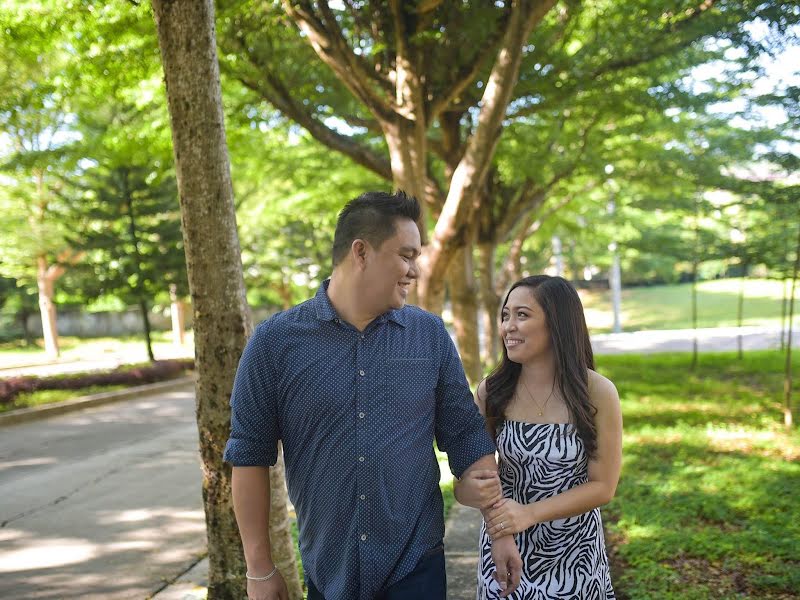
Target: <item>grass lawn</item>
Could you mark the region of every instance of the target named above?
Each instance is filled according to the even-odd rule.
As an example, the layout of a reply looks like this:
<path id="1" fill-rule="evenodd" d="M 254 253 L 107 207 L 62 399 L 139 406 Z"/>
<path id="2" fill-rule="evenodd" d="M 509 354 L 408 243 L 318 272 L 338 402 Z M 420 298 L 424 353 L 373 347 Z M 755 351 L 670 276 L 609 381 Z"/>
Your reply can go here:
<path id="1" fill-rule="evenodd" d="M 690 354 L 602 356 L 599 362 L 600 371 L 615 382 L 620 392 L 625 423 L 623 473 L 614 501 L 603 509 L 614 566 L 614 582 L 620 599 L 668 599 L 799 598 L 800 586 L 800 431 L 786 432 L 782 421 L 782 354 L 772 351 L 748 352 L 741 362 L 732 354 L 702 354 L 698 371 L 690 372 Z M 800 382 L 795 377 L 795 402 L 800 404 Z M 793 361 L 796 373 L 800 360 Z"/>
<path id="2" fill-rule="evenodd" d="M 126 357 L 126 362 L 147 360 L 145 344 L 141 336 L 129 336 L 117 338 L 106 337 L 98 338 L 80 338 L 72 336 L 63 336 L 58 338 L 61 352 L 60 360 L 65 362 L 71 360 L 113 357 Z M 0 344 L 0 367 L 9 367 L 50 361 L 43 348 L 43 342 L 40 338 L 34 346 L 26 346 L 22 341 L 6 342 Z M 153 351 L 157 359 L 163 359 L 179 357 L 191 357 L 193 352 L 193 342 L 192 333 L 188 332 L 183 346 L 175 346 L 171 340 L 171 332 L 155 331 L 152 336 Z"/>
<path id="3" fill-rule="evenodd" d="M 622 324 L 625 331 L 652 329 L 682 329 L 691 328 L 691 284 L 642 287 L 622 289 Z M 698 284 L 698 326 L 703 328 L 710 327 L 736 326 L 738 299 L 741 282 L 738 278 L 702 282 Z M 743 324 L 749 326 L 780 325 L 783 292 L 780 281 L 757 279 L 745 280 L 745 298 L 743 306 Z M 586 312 L 587 323 L 592 333 L 611 332 L 612 320 L 610 293 L 606 291 L 587 290 L 580 293 Z M 800 308 L 800 302 L 795 301 L 795 314 Z"/>

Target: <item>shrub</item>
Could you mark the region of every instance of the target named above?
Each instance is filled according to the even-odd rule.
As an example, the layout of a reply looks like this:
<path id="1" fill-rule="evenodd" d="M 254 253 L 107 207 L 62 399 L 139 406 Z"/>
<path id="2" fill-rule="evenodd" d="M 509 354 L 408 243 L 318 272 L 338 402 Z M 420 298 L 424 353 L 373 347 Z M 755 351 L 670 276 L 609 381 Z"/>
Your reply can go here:
<path id="1" fill-rule="evenodd" d="M 12 402 L 18 394 L 46 390 L 54 390 L 58 389 L 77 390 L 91 386 L 104 385 L 137 385 L 156 382 L 177 377 L 185 371 L 194 369 L 194 361 L 190 359 L 166 360 L 135 366 L 126 365 L 110 371 L 91 372 L 65 376 L 42 377 L 28 376 L 13 377 L 0 380 L 0 404 L 7 404 Z"/>

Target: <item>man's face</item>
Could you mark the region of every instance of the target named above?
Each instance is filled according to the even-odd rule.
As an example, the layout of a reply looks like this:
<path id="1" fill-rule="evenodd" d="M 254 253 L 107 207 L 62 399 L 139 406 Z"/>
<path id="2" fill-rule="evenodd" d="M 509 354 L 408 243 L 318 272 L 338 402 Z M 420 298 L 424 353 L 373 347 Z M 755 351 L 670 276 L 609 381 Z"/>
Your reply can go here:
<path id="1" fill-rule="evenodd" d="M 395 234 L 383 242 L 379 248 L 369 247 L 364 274 L 364 293 L 374 306 L 378 315 L 391 309 L 398 309 L 404 307 L 411 283 L 418 277 L 419 272 L 416 261 L 421 251 L 421 242 L 418 227 L 414 221 L 404 218 L 398 218 L 395 222 Z"/>

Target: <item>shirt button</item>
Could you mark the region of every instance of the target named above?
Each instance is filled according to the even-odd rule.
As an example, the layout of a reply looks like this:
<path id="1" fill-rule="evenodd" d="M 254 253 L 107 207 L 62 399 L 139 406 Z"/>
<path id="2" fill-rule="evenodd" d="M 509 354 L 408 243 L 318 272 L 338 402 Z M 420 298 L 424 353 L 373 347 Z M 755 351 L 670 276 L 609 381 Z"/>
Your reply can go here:
<path id="1" fill-rule="evenodd" d="M 365 461 L 365 457 L 364 456 L 360 456 L 358 460 L 360 461 L 358 462 L 363 462 Z"/>
<path id="2" fill-rule="evenodd" d="M 363 494 L 361 494 L 360 497 L 361 500 L 365 500 L 365 495 Z"/>
<path id="3" fill-rule="evenodd" d="M 365 338 L 365 336 L 364 335 L 360 335 L 360 339 L 363 341 Z"/>
<path id="4" fill-rule="evenodd" d="M 365 375 L 365 371 L 363 370 L 359 370 L 359 374 L 360 376 L 364 376 Z"/>
<path id="5" fill-rule="evenodd" d="M 361 535 L 361 540 L 364 541 L 366 541 L 367 537 L 366 533 Z"/>
<path id="6" fill-rule="evenodd" d="M 359 418 L 363 419 L 365 415 L 365 413 L 364 412 L 360 412 L 358 416 L 359 416 Z"/>

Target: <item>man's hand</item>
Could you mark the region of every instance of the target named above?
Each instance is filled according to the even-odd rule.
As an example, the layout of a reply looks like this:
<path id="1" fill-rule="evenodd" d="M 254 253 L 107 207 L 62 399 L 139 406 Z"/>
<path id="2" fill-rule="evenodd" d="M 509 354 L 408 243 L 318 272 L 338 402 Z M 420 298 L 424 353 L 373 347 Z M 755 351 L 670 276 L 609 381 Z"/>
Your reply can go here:
<path id="1" fill-rule="evenodd" d="M 247 588 L 248 600 L 288 600 L 288 590 L 285 582 L 279 570 L 273 577 L 266 581 L 256 581 L 247 579 Z"/>
<path id="2" fill-rule="evenodd" d="M 494 576 L 501 590 L 500 596 L 504 598 L 508 596 L 516 590 L 520 583 L 522 568 L 522 561 L 520 557 L 519 551 L 512 536 L 506 536 L 492 541 L 491 546 L 491 553 L 495 568 Z"/>
<path id="3" fill-rule="evenodd" d="M 502 497 L 502 491 L 499 476 L 495 470 L 483 469 L 472 469 L 467 471 L 455 485 L 455 497 L 461 504 L 479 509 L 486 509 L 499 501 Z"/>
<path id="4" fill-rule="evenodd" d="M 487 533 L 492 540 L 504 536 L 519 533 L 529 528 L 535 524 L 535 520 L 531 514 L 531 505 L 522 505 L 513 500 L 507 498 L 503 498 L 483 512 Z"/>

